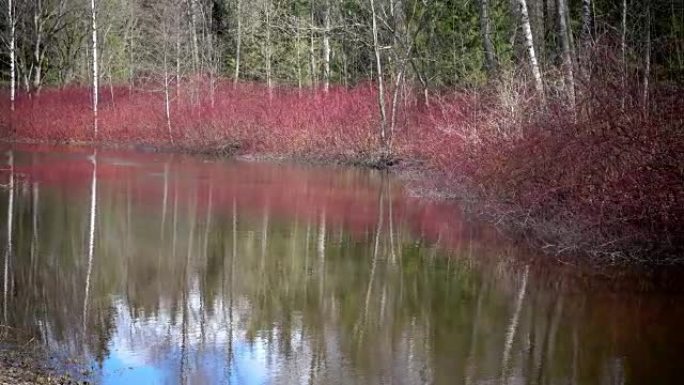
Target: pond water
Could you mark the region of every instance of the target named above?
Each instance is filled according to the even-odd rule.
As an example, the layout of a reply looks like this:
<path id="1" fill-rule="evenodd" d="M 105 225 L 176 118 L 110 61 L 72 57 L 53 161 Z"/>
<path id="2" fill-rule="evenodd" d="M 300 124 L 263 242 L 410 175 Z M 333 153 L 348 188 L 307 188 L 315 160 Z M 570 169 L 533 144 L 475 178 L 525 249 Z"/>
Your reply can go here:
<path id="1" fill-rule="evenodd" d="M 2 324 L 21 330 L 56 353 L 79 359 L 91 366 L 96 383 L 109 384 L 677 384 L 684 367 L 684 312 L 679 291 L 649 290 L 653 279 L 607 278 L 552 263 L 508 242 L 490 228 L 469 220 L 455 204 L 411 197 L 399 181 L 378 171 L 209 159 L 188 156 L 37 146 L 1 146 L 0 197 L 2 264 Z"/>

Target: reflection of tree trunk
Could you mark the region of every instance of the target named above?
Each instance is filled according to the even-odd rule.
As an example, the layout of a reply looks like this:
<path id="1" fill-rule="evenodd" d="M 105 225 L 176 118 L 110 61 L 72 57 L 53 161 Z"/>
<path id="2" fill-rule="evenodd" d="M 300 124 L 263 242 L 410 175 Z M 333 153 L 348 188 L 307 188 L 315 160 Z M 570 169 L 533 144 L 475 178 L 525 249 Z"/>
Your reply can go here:
<path id="1" fill-rule="evenodd" d="M 522 277 L 522 282 L 518 294 L 513 315 L 509 324 L 504 347 L 502 363 L 501 383 L 507 383 L 507 369 L 510 357 L 510 354 L 517 330 L 520 314 L 525 296 L 529 270 L 529 266 L 526 266 Z"/>
<path id="2" fill-rule="evenodd" d="M 164 168 L 164 186 L 163 190 L 162 209 L 162 218 L 160 228 L 160 238 L 163 244 L 164 238 L 164 231 L 166 220 L 167 213 L 168 191 L 168 182 L 169 166 L 169 162 L 166 162 Z"/>
<path id="3" fill-rule="evenodd" d="M 321 214 L 319 228 L 317 244 L 317 252 L 319 261 L 318 268 L 319 290 L 319 305 L 323 307 L 323 296 L 325 281 L 325 253 L 326 231 L 326 214 L 324 209 Z"/>
<path id="4" fill-rule="evenodd" d="M 39 186 L 38 182 L 33 182 L 32 203 L 32 235 L 30 253 L 30 272 L 29 287 L 34 288 L 33 281 L 36 269 L 36 261 L 38 250 L 39 237 L 38 234 L 38 221 L 39 199 Z"/>
<path id="5" fill-rule="evenodd" d="M 9 278 L 9 266 L 12 253 L 13 230 L 14 182 L 14 155 L 11 149 L 8 154 L 9 159 L 8 163 L 10 170 L 10 174 L 8 186 L 8 199 L 7 222 L 7 244 L 4 263 L 3 286 L 3 312 L 5 325 L 9 324 L 8 323 L 7 304 L 8 300 Z"/>
<path id="6" fill-rule="evenodd" d="M 391 263 L 396 264 L 395 241 L 394 232 L 393 209 L 393 200 L 391 187 L 390 187 L 388 182 L 387 188 L 389 197 L 388 198 L 388 210 L 389 228 L 390 254 Z"/>
<path id="7" fill-rule="evenodd" d="M 180 366 L 180 381 L 182 385 L 187 384 L 187 369 L 186 367 L 188 360 L 187 344 L 188 342 L 189 304 L 188 303 L 189 287 L 188 283 L 189 279 L 190 262 L 194 245 L 194 236 L 196 221 L 197 207 L 197 198 L 195 197 L 194 209 L 190 213 L 190 227 L 188 237 L 188 245 L 186 258 L 182 280 L 182 299 L 183 303 L 182 320 Z"/>
<path id="8" fill-rule="evenodd" d="M 83 310 L 83 330 L 85 336 L 89 294 L 91 281 L 92 268 L 94 252 L 96 217 L 97 184 L 97 150 L 95 150 L 91 159 L 93 166 L 91 193 L 90 216 L 88 250 L 88 262 Z"/>
<path id="9" fill-rule="evenodd" d="M 234 284 L 235 276 L 234 272 L 235 268 L 235 262 L 237 254 L 237 206 L 236 199 L 233 197 L 232 218 L 232 250 L 230 262 L 230 275 L 229 298 L 229 310 L 228 328 L 229 326 L 228 335 L 228 377 L 230 380 L 232 364 L 234 356 L 233 347 L 233 330 L 234 326 L 233 319 L 234 297 L 234 292 L 235 288 Z"/>
<path id="10" fill-rule="evenodd" d="M 172 227 L 172 251 L 171 255 L 175 258 L 176 254 L 177 234 L 177 230 L 178 208 L 178 182 L 176 179 L 174 182 L 174 197 Z"/>
<path id="11" fill-rule="evenodd" d="M 366 293 L 364 308 L 363 326 L 361 332 L 363 334 L 367 320 L 369 306 L 375 275 L 377 262 L 379 251 L 380 239 L 382 235 L 384 198 L 384 183 L 382 183 L 380 188 L 378 201 L 379 203 L 378 217 L 373 249 L 370 277 Z"/>
<path id="12" fill-rule="evenodd" d="M 545 346 L 546 350 L 544 354 L 543 353 L 544 358 L 543 363 L 541 370 L 542 375 L 544 374 L 546 365 L 544 364 L 547 362 L 553 362 L 553 355 L 555 351 L 556 341 L 559 325 L 563 310 L 564 302 L 564 295 L 561 293 L 559 293 L 559 298 L 556 299 L 556 304 L 549 328 L 549 332 L 547 342 Z"/>
<path id="13" fill-rule="evenodd" d="M 483 298 L 486 285 L 486 281 L 484 277 L 478 291 L 474 318 L 473 319 L 473 326 L 471 330 L 471 341 L 468 355 L 466 363 L 466 370 L 465 385 L 469 385 L 473 383 L 473 378 L 476 367 L 475 359 L 477 347 L 478 328 L 480 320 L 481 311 Z"/>

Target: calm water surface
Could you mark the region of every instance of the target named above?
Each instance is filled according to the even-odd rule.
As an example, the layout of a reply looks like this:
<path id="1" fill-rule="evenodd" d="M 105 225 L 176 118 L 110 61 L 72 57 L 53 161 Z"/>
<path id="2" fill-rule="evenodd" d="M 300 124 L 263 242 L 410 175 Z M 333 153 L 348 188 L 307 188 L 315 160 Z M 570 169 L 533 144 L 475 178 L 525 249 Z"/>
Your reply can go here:
<path id="1" fill-rule="evenodd" d="M 103 384 L 675 384 L 684 377 L 684 313 L 680 293 L 642 290 L 650 283 L 606 284 L 605 279 L 529 258 L 528 253 L 507 243 L 492 230 L 468 221 L 454 205 L 410 197 L 399 182 L 378 172 L 204 159 L 174 155 L 146 154 L 66 148 L 0 146 L 0 184 L 3 263 L 2 324 L 22 329 L 53 351 L 79 358 L 93 367 L 95 380 Z"/>

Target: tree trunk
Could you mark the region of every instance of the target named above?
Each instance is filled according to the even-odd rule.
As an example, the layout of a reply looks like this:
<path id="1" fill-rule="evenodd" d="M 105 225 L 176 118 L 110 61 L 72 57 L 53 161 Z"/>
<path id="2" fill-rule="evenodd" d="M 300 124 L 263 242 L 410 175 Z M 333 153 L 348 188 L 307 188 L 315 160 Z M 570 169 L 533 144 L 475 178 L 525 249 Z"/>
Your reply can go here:
<path id="1" fill-rule="evenodd" d="M 384 88 L 384 80 L 381 57 L 381 49 L 379 41 L 378 32 L 377 20 L 374 0 L 370 0 L 370 3 L 372 15 L 372 28 L 374 52 L 376 61 L 378 95 L 379 108 L 381 117 L 380 128 L 380 139 L 383 153 L 388 153 L 388 143 L 386 130 L 387 126 L 387 121 Z"/>
<path id="2" fill-rule="evenodd" d="M 190 25 L 192 40 L 193 58 L 194 72 L 195 77 L 201 71 L 200 66 L 199 51 L 199 47 L 197 33 L 196 13 L 195 8 L 195 0 L 188 0 L 188 11 L 190 15 Z"/>
<path id="3" fill-rule="evenodd" d="M 627 62 L 626 64 L 626 40 L 627 18 L 627 0 L 622 0 L 621 35 L 621 58 L 622 72 L 621 76 L 622 94 L 621 106 L 624 111 L 625 105 L 626 83 Z"/>
<path id="4" fill-rule="evenodd" d="M 297 77 L 298 91 L 301 96 L 303 84 L 302 74 L 301 57 L 301 40 L 300 21 L 298 16 L 295 16 L 295 41 L 296 67 Z"/>
<path id="5" fill-rule="evenodd" d="M 315 48 L 315 34 L 314 36 L 315 23 L 314 12 L 315 0 L 311 0 L 310 15 L 310 47 L 309 51 L 310 59 L 310 78 L 311 80 L 310 84 L 312 88 L 316 87 L 317 80 L 316 71 Z"/>
<path id="6" fill-rule="evenodd" d="M 545 98 L 543 81 L 539 65 L 535 51 L 535 49 L 527 5 L 527 0 L 517 0 L 519 5 L 521 21 L 523 29 L 525 46 L 528 53 L 531 70 L 535 81 L 535 86 L 538 93 L 543 99 Z"/>
<path id="7" fill-rule="evenodd" d="M 579 70 L 585 84 L 588 84 L 590 60 L 589 56 L 590 54 L 590 48 L 592 44 L 592 27 L 593 23 L 592 18 L 592 5 L 591 0 L 582 0 L 582 24 L 580 38 L 579 63 Z"/>
<path id="8" fill-rule="evenodd" d="M 265 7 L 266 37 L 265 57 L 266 59 L 266 75 L 267 85 L 269 92 L 269 96 L 271 96 L 273 86 L 272 75 L 272 52 L 271 41 L 270 8 L 270 3 L 265 1 Z"/>
<path id="9" fill-rule="evenodd" d="M 91 0 L 92 31 L 92 56 L 93 62 L 92 73 L 93 77 L 92 82 L 92 101 L 94 138 L 97 139 L 98 131 L 98 82 L 99 78 L 98 65 L 97 31 L 96 14 L 96 4 L 95 0 Z"/>
<path id="10" fill-rule="evenodd" d="M 324 91 L 327 93 L 329 90 L 331 76 L 330 67 L 330 58 L 331 54 L 330 39 L 330 1 L 326 0 L 325 23 L 323 37 L 324 64 Z"/>
<path id="11" fill-rule="evenodd" d="M 575 109 L 576 103 L 575 96 L 574 73 L 573 69 L 572 52 L 569 37 L 570 31 L 568 31 L 566 10 L 567 10 L 566 0 L 557 0 L 557 4 L 559 20 L 559 33 L 561 41 L 562 51 L 562 66 L 565 73 L 565 86 L 572 113 L 575 114 Z"/>
<path id="12" fill-rule="evenodd" d="M 496 61 L 496 57 L 491 37 L 491 30 L 489 16 L 489 7 L 488 0 L 479 0 L 480 22 L 480 26 L 485 56 L 485 65 L 488 75 L 493 75 L 496 70 L 497 65 Z"/>
<path id="13" fill-rule="evenodd" d="M 168 61 L 167 57 L 168 55 L 167 51 L 166 42 L 165 42 L 163 62 L 164 70 L 164 93 L 165 111 L 165 115 L 168 135 L 171 142 L 173 145 L 173 139 L 171 127 L 170 109 L 169 84 L 169 80 Z"/>
<path id="14" fill-rule="evenodd" d="M 10 108 L 13 113 L 15 106 L 16 83 L 15 54 L 15 43 L 16 22 L 14 19 L 14 11 L 13 0 L 8 0 L 8 19 L 10 34 L 9 48 L 10 52 Z"/>
<path id="15" fill-rule="evenodd" d="M 644 61 L 643 95 L 643 107 L 646 114 L 648 115 L 649 107 L 649 95 L 651 64 L 651 11 L 650 2 L 646 2 L 646 24 L 645 29 L 646 29 Z"/>
<path id="16" fill-rule="evenodd" d="M 592 26 L 593 22 L 592 17 L 592 5 L 591 0 L 582 0 L 582 20 L 581 39 L 581 43 L 584 50 L 591 44 L 592 36 Z"/>
<path id="17" fill-rule="evenodd" d="M 239 80 L 240 74 L 241 46 L 242 42 L 242 28 L 241 5 L 241 0 L 237 0 L 237 5 L 236 16 L 237 20 L 236 43 L 236 53 L 234 75 L 234 85 L 236 85 Z"/>

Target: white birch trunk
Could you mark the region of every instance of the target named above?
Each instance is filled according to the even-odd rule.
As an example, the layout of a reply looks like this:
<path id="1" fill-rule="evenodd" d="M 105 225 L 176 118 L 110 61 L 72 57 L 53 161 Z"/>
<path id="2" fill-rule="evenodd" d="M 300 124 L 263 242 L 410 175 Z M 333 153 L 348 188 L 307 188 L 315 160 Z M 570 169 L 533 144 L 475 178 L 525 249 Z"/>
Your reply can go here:
<path id="1" fill-rule="evenodd" d="M 327 93 L 329 90 L 331 76 L 330 61 L 331 54 L 330 39 L 330 1 L 326 0 L 325 22 L 323 38 L 324 64 L 324 91 Z"/>
<path id="2" fill-rule="evenodd" d="M 168 64 L 168 55 L 167 51 L 166 42 L 165 42 L 163 62 L 164 70 L 164 93 L 165 111 L 165 115 L 168 135 L 171 142 L 173 145 L 173 139 L 171 127 L 170 108 L 170 92 Z"/>
<path id="3" fill-rule="evenodd" d="M 378 34 L 378 29 L 376 17 L 375 2 L 374 0 L 370 0 L 370 3 L 372 15 L 372 25 L 373 41 L 376 64 L 378 91 L 378 100 L 381 117 L 380 134 L 381 143 L 384 152 L 388 152 L 386 127 L 387 125 L 387 118 L 385 100 L 384 81 L 380 50 Z"/>
<path id="4" fill-rule="evenodd" d="M 236 44 L 236 55 L 235 60 L 234 79 L 234 85 L 237 85 L 240 75 L 241 48 L 242 40 L 242 27 L 241 4 L 241 0 L 237 0 L 236 18 L 237 18 Z"/>
<path id="5" fill-rule="evenodd" d="M 92 52 L 93 64 L 92 73 L 93 77 L 92 82 L 93 89 L 92 94 L 92 101 L 94 137 L 97 139 L 98 131 L 98 87 L 99 89 L 98 80 L 99 80 L 98 61 L 97 34 L 96 11 L 96 4 L 95 0 L 91 0 L 92 31 Z"/>
<path id="6" fill-rule="evenodd" d="M 524 42 L 529 58 L 531 70 L 535 81 L 535 86 L 537 91 L 542 98 L 544 98 L 544 88 L 542 76 L 536 54 L 530 22 L 527 4 L 527 0 L 517 0 L 520 8 L 520 14 L 524 36 Z"/>
<path id="7" fill-rule="evenodd" d="M 15 61 L 16 63 L 15 43 L 16 23 L 14 19 L 14 11 L 13 0 L 8 0 L 8 18 L 10 33 L 9 45 L 10 55 L 10 108 L 13 113 L 15 108 L 16 88 L 16 76 Z"/>

